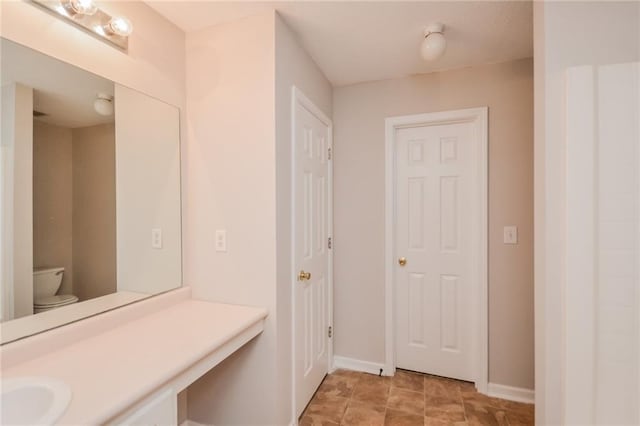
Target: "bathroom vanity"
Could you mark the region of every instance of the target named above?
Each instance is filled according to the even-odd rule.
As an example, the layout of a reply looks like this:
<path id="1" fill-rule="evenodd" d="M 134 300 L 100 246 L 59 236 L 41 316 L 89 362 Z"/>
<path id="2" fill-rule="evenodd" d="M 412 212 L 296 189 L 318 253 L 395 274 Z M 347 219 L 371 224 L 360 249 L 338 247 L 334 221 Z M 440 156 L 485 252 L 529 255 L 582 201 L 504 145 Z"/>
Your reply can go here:
<path id="1" fill-rule="evenodd" d="M 139 2 L 109 2 L 97 16 L 121 21 L 125 15 L 140 24 L 130 46 L 108 35 L 104 46 L 103 22 L 91 18 L 97 11 L 84 14 L 72 7 L 93 2 L 1 2 L 2 26 L 0 45 L 2 167 L 0 171 L 0 235 L 0 424 L 145 424 L 173 425 L 178 422 L 178 394 L 244 345 L 257 343 L 267 315 L 266 309 L 193 300 L 190 287 L 182 287 L 183 271 L 181 136 L 185 136 L 185 87 L 184 64 L 174 58 L 184 58 L 184 33 Z M 94 22 L 84 28 L 94 35 L 78 32 L 78 24 Z M 55 3 L 62 8 L 40 8 Z"/>
<path id="2" fill-rule="evenodd" d="M 223 304 L 191 299 L 190 288 L 186 287 L 150 299 L 0 347 L 2 359 L 2 379 L 40 377 L 61 380 L 71 389 L 70 403 L 55 424 L 177 424 L 177 394 L 262 332 L 267 311 L 262 308 Z"/>

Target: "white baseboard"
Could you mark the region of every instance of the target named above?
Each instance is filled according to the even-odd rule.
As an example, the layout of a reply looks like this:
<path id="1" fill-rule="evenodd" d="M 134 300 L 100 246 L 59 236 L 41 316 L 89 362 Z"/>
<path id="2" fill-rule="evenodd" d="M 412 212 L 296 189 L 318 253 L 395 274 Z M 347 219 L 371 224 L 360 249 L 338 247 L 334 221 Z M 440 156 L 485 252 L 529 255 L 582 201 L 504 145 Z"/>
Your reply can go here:
<path id="1" fill-rule="evenodd" d="M 380 363 L 376 363 L 338 356 L 334 356 L 333 361 L 333 369 L 345 369 L 379 375 L 381 369 L 384 369 L 384 364 Z"/>
<path id="2" fill-rule="evenodd" d="M 519 402 L 533 404 L 535 401 L 535 391 L 530 389 L 521 388 L 492 383 L 488 383 L 487 392 L 488 396 Z M 380 369 L 384 369 L 384 363 L 376 363 L 338 356 L 334 356 L 333 361 L 333 369 L 345 369 L 373 374 L 377 375 L 380 374 Z M 384 376 L 388 372 L 383 372 Z M 198 426 L 196 425 L 187 425 L 190 426 Z"/>
<path id="3" fill-rule="evenodd" d="M 535 391 L 530 389 L 521 388 L 498 384 L 490 383 L 488 385 L 487 393 L 489 396 L 513 401 L 532 404 L 535 402 Z"/>

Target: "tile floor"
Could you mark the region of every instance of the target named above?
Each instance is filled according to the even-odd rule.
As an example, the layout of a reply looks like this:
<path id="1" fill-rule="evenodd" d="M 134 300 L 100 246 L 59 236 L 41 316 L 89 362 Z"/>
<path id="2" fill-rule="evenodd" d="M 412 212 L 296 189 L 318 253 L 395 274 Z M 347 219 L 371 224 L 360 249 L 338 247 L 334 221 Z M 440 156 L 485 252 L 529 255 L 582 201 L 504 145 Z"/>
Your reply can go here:
<path id="1" fill-rule="evenodd" d="M 339 370 L 326 377 L 300 419 L 300 426 L 323 425 L 329 426 L 338 425 L 368 425 L 436 426 L 453 425 L 457 426 L 498 425 L 522 426 L 534 424 L 534 406 L 493 398 L 477 393 L 471 383 L 448 379 L 401 370 L 397 370 L 396 375 L 391 378 L 344 370 Z"/>

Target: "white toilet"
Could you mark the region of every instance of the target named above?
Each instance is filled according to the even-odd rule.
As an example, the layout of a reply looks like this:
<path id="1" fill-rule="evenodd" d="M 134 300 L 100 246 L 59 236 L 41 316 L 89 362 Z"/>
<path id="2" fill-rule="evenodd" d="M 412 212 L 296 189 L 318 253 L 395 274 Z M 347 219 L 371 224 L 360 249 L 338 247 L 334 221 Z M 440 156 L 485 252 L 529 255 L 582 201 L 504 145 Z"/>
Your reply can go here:
<path id="1" fill-rule="evenodd" d="M 64 267 L 55 267 L 53 268 L 35 268 L 33 274 L 34 296 L 34 313 L 39 313 L 69 305 L 78 302 L 78 297 L 70 294 L 55 295 L 61 285 L 64 272 Z"/>

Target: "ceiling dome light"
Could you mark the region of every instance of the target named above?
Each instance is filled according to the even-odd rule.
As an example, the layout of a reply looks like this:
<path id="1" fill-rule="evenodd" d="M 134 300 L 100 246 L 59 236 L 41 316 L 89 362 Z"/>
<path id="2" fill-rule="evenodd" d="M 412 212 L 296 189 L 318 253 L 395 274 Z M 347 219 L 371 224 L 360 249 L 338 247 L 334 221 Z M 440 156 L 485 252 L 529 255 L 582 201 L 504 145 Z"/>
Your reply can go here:
<path id="1" fill-rule="evenodd" d="M 130 20 L 124 17 L 113 17 L 106 26 L 105 29 L 107 33 L 114 34 L 120 36 L 126 37 L 130 35 L 133 31 L 133 26 Z"/>
<path id="2" fill-rule="evenodd" d="M 94 108 L 97 113 L 104 116 L 111 116 L 114 112 L 113 97 L 107 94 L 103 93 L 98 93 L 97 98 L 94 102 Z"/>
<path id="3" fill-rule="evenodd" d="M 435 23 L 427 27 L 424 32 L 424 39 L 421 45 L 420 52 L 424 60 L 431 61 L 438 59 L 443 55 L 446 48 L 446 40 L 443 34 L 444 29 L 444 25 L 440 23 Z"/>
<path id="4" fill-rule="evenodd" d="M 97 12 L 98 8 L 93 0 L 64 0 L 62 3 L 63 7 L 68 11 L 70 15 L 93 15 Z"/>

